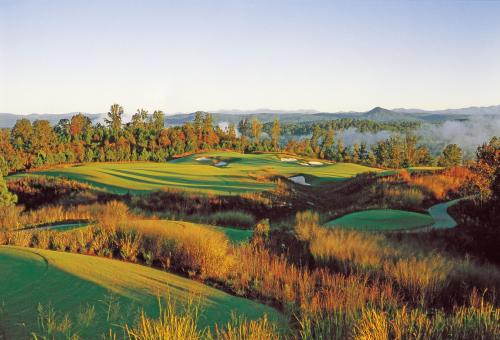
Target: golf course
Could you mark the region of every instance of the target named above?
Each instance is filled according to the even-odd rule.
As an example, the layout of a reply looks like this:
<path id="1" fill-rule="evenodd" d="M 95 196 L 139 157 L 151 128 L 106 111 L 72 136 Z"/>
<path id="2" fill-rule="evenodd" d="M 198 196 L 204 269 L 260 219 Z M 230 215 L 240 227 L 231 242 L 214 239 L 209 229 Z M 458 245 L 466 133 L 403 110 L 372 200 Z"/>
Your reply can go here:
<path id="1" fill-rule="evenodd" d="M 235 244 L 248 241 L 251 237 L 253 233 L 253 230 L 227 227 L 223 227 L 208 225 L 197 224 L 183 221 L 161 220 L 137 220 L 130 223 L 141 233 L 168 233 L 168 231 L 177 230 L 181 230 L 200 229 L 213 231 L 219 233 L 223 233 L 229 241 Z M 33 228 L 35 230 L 50 230 L 63 232 L 75 229 L 83 228 L 91 226 L 87 223 L 59 223 L 51 225 Z"/>
<path id="2" fill-rule="evenodd" d="M 232 296 L 221 291 L 182 277 L 144 266 L 103 258 L 45 250 L 1 246 L 0 251 L 0 298 L 2 302 L 0 322 L 7 339 L 20 339 L 28 337 L 31 331 L 36 329 L 39 316 L 38 303 L 45 308 L 56 307 L 57 313 L 69 314 L 80 338 L 94 338 L 107 332 L 110 324 L 132 324 L 142 308 L 150 316 L 158 316 L 158 299 L 175 303 L 178 308 L 183 308 L 191 298 L 198 304 L 200 312 L 198 324 L 202 327 L 225 323 L 233 312 L 251 319 L 255 319 L 267 314 L 270 319 L 282 322 L 281 316 L 274 309 L 249 300 Z M 88 306 L 95 306 L 95 315 L 87 326 L 81 321 Z"/>
<path id="3" fill-rule="evenodd" d="M 252 237 L 253 230 L 214 226 L 187 222 L 183 221 L 161 220 L 136 220 L 128 223 L 128 228 L 135 230 L 145 235 L 168 235 L 174 233 L 195 233 L 197 234 L 205 232 L 220 234 L 222 234 L 231 242 L 236 244 L 247 241 Z"/>
<path id="4" fill-rule="evenodd" d="M 95 187 L 111 193 L 124 194 L 128 193 L 139 194 L 166 188 L 216 194 L 237 194 L 262 191 L 272 189 L 274 184 L 262 179 L 270 176 L 279 175 L 287 177 L 305 174 L 312 185 L 349 179 L 358 174 L 366 172 L 380 172 L 380 169 L 349 163 L 326 163 L 296 158 L 285 158 L 278 154 L 246 154 L 222 151 L 216 152 L 199 153 L 163 163 L 143 162 L 113 163 L 92 163 L 63 167 L 59 167 L 11 176 L 12 179 L 21 176 L 41 175 L 67 178 L 87 183 Z"/>
<path id="5" fill-rule="evenodd" d="M 434 223 L 434 219 L 430 216 L 426 214 L 400 210 L 384 209 L 378 209 L 374 210 L 361 211 L 345 215 L 325 224 L 326 227 L 339 227 L 343 228 L 370 231 L 391 231 L 416 229 L 430 226 Z"/>

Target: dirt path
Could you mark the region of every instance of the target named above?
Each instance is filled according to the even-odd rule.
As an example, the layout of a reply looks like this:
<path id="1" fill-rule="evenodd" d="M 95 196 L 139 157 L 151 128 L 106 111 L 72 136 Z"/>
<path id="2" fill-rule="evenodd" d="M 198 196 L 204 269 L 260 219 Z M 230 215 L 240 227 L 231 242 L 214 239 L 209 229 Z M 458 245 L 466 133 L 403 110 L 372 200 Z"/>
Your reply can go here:
<path id="1" fill-rule="evenodd" d="M 448 208 L 456 204 L 466 198 L 460 198 L 454 200 L 434 205 L 428 209 L 429 215 L 433 218 L 435 222 L 428 228 L 439 229 L 444 229 L 456 227 L 457 223 L 453 218 L 453 217 L 448 214 Z"/>

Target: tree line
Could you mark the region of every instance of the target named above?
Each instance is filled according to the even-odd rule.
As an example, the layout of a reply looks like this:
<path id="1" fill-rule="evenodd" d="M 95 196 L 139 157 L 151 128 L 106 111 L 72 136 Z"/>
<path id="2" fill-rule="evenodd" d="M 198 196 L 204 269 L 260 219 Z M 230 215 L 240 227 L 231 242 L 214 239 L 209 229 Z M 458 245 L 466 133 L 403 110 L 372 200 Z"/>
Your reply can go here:
<path id="1" fill-rule="evenodd" d="M 416 130 L 421 127 L 421 122 L 417 121 L 399 121 L 379 122 L 367 119 L 345 118 L 340 118 L 338 119 L 325 121 L 313 122 L 309 121 L 284 124 L 281 127 L 281 134 L 289 136 L 298 136 L 311 135 L 315 129 L 320 128 L 318 129 L 326 130 L 331 127 L 333 129 L 337 131 L 342 130 L 346 130 L 350 128 L 354 128 L 361 133 L 374 133 L 382 131 L 399 132 L 408 133 Z M 274 124 L 271 122 L 264 124 L 263 131 L 270 134 Z"/>
<path id="2" fill-rule="evenodd" d="M 113 104 L 110 109 L 103 123 L 93 124 L 89 118 L 80 113 L 68 119 L 61 119 L 54 127 L 46 120 L 37 120 L 33 122 L 27 119 L 19 119 L 12 129 L 0 129 L 0 170 L 5 177 L 8 173 L 57 164 L 83 162 L 150 161 L 162 162 L 184 154 L 207 150 L 222 149 L 250 152 L 285 151 L 301 155 L 312 156 L 334 161 L 346 161 L 394 168 L 418 165 L 434 165 L 436 161 L 425 146 L 417 145 L 417 138 L 408 133 L 405 137 L 394 136 L 370 147 L 364 143 L 346 147 L 340 139 L 335 138 L 335 123 L 323 125 L 315 123 L 311 138 L 299 140 L 292 139 L 285 145 L 281 145 L 282 127 L 277 119 L 267 128 L 257 119 L 243 119 L 236 125 L 231 123 L 226 128 L 222 128 L 214 123 L 212 114 L 204 112 L 196 112 L 194 120 L 179 126 L 164 127 L 164 113 L 158 110 L 150 114 L 145 109 L 138 109 L 129 122 L 124 124 L 123 118 L 124 110 L 119 104 Z M 456 146 L 447 146 L 448 152 L 441 157 L 438 163 L 442 165 L 454 165 L 461 162 L 461 150 Z"/>

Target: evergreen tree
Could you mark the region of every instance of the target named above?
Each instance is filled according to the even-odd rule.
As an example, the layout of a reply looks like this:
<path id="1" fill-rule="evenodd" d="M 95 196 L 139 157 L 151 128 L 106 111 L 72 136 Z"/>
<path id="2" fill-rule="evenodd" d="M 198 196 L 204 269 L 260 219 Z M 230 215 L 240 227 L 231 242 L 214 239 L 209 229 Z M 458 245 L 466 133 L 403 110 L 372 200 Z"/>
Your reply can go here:
<path id="1" fill-rule="evenodd" d="M 275 151 L 278 151 L 279 149 L 279 144 L 281 131 L 279 119 L 275 119 L 273 125 L 271 132 L 271 140 L 272 146 Z"/>
<path id="2" fill-rule="evenodd" d="M 106 117 L 105 122 L 112 131 L 114 134 L 118 134 L 121 130 L 122 126 L 122 117 L 124 112 L 123 107 L 122 107 L 118 104 L 114 104 L 110 107 L 110 111 L 107 114 L 107 119 Z"/>
<path id="3" fill-rule="evenodd" d="M 253 118 L 255 119 L 252 119 L 252 134 L 254 139 L 254 143 L 257 145 L 260 144 L 260 136 L 262 132 L 262 124 L 257 118 Z"/>
<path id="4" fill-rule="evenodd" d="M 323 140 L 322 146 L 321 149 L 322 153 L 325 153 L 330 151 L 334 144 L 334 139 L 335 133 L 332 127 L 329 127 Z"/>
<path id="5" fill-rule="evenodd" d="M 462 159 L 463 155 L 461 148 L 456 144 L 448 144 L 443 150 L 442 155 L 439 160 L 439 165 L 445 167 L 450 167 L 459 165 L 462 163 Z"/>
<path id="6" fill-rule="evenodd" d="M 316 154 L 319 153 L 319 139 L 321 135 L 321 129 L 319 125 L 315 123 L 314 127 L 310 142 L 310 144 L 312 148 Z"/>

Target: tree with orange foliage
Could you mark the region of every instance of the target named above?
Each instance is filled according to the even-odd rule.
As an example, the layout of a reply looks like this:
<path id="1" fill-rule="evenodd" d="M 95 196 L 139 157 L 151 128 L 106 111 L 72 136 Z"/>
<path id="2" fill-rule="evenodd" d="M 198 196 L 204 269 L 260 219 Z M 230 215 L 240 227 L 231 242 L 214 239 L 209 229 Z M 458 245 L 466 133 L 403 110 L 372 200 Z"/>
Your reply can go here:
<path id="1" fill-rule="evenodd" d="M 493 191 L 493 184 L 498 176 L 498 174 L 500 167 L 500 137 L 493 137 L 488 144 L 484 144 L 477 149 L 476 156 L 476 162 L 473 164 L 472 169 L 475 175 L 474 178 L 474 184 L 478 187 L 481 201 L 486 201 L 491 198 Z"/>

